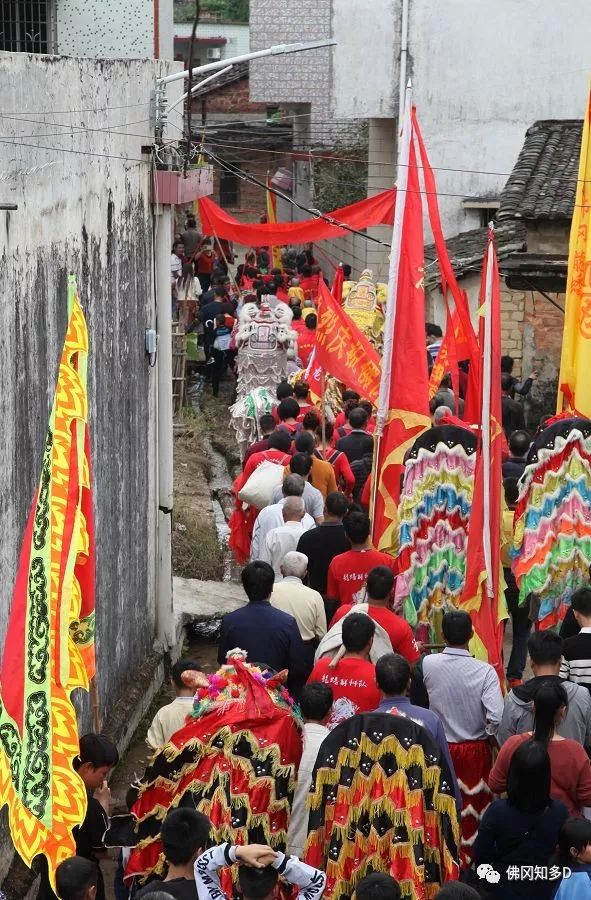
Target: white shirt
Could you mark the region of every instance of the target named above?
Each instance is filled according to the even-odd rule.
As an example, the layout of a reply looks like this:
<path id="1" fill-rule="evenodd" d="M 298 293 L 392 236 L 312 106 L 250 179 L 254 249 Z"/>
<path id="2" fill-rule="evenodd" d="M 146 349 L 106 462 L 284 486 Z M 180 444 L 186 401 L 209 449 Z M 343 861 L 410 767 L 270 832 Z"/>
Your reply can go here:
<path id="1" fill-rule="evenodd" d="M 253 532 L 250 557 L 251 561 L 262 558 L 260 554 L 264 545 L 267 534 L 273 529 L 280 527 L 284 524 L 282 510 L 285 499 L 285 497 L 278 502 L 264 508 L 258 515 L 254 525 Z M 309 530 L 315 526 L 315 520 L 306 512 L 302 520 L 303 530 Z"/>
<path id="2" fill-rule="evenodd" d="M 146 742 L 152 749 L 157 750 L 166 745 L 174 734 L 184 726 L 186 718 L 191 714 L 194 700 L 193 696 L 178 696 L 170 703 L 158 710 L 147 732 Z"/>
<path id="3" fill-rule="evenodd" d="M 290 521 L 279 527 L 273 529 L 267 534 L 264 544 L 261 549 L 259 559 L 268 563 L 273 567 L 276 580 L 282 580 L 281 565 L 286 554 L 291 551 L 295 551 L 300 538 L 306 529 L 301 522 Z"/>
<path id="4" fill-rule="evenodd" d="M 175 277 L 179 277 L 182 273 L 182 261 L 175 253 L 171 253 L 171 274 Z"/>
<path id="5" fill-rule="evenodd" d="M 303 641 L 311 641 L 316 638 L 320 639 L 326 634 L 327 628 L 325 608 L 321 594 L 303 584 L 300 578 L 293 576 L 287 576 L 280 582 L 275 584 L 270 600 L 272 606 L 293 616 L 297 623 Z"/>
<path id="6" fill-rule="evenodd" d="M 428 655 L 423 661 L 423 680 L 429 696 L 429 709 L 441 718 L 448 743 L 459 743 L 484 739 L 495 734 L 502 718 L 504 704 L 497 674 L 491 665 L 470 656 L 468 650 L 446 647 L 442 653 Z"/>
<path id="7" fill-rule="evenodd" d="M 305 483 L 303 496 L 306 512 L 315 519 L 324 517 L 324 499 L 321 492 L 306 481 Z M 279 502 L 282 496 L 282 486 L 278 485 L 273 491 L 272 498 L 274 503 Z"/>
<path id="8" fill-rule="evenodd" d="M 288 837 L 288 853 L 300 857 L 303 853 L 308 831 L 308 821 L 307 798 L 312 781 L 312 775 L 320 747 L 325 738 L 330 734 L 329 729 L 322 725 L 314 723 L 306 723 L 304 727 L 303 744 L 303 752 L 298 773 L 298 778 L 293 800 Z"/>

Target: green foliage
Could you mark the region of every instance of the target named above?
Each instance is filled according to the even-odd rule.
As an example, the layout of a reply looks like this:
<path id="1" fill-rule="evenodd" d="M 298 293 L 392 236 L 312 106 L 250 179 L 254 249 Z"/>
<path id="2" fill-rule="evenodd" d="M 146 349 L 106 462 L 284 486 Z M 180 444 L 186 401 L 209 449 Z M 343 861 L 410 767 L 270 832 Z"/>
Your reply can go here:
<path id="1" fill-rule="evenodd" d="M 315 160 L 314 167 L 315 205 L 320 211 L 325 212 L 356 202 L 367 196 L 367 175 L 368 133 L 366 125 L 361 125 L 350 142 L 339 141 L 330 154 L 330 159 Z M 324 155 L 329 155 L 325 150 Z"/>
<path id="2" fill-rule="evenodd" d="M 201 12 L 216 16 L 223 21 L 238 23 L 249 23 L 249 0 L 201 0 Z M 193 22 L 195 14 L 195 0 L 174 0 L 174 17 L 176 22 L 181 23 Z"/>

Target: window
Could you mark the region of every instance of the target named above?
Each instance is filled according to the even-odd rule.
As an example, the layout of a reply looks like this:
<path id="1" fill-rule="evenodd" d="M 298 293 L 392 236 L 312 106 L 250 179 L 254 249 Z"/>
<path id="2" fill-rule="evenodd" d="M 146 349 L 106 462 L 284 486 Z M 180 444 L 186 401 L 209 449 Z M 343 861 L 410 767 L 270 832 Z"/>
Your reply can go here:
<path id="1" fill-rule="evenodd" d="M 0 0 L 0 50 L 14 52 L 43 53 L 54 53 L 53 16 L 53 0 Z"/>
<path id="2" fill-rule="evenodd" d="M 476 197 L 474 198 L 465 198 L 462 204 L 465 211 L 466 209 L 468 218 L 474 223 L 474 227 L 486 228 L 495 217 L 496 213 L 500 206 L 500 201 L 496 198 L 482 198 Z"/>
<path id="3" fill-rule="evenodd" d="M 220 178 L 220 205 L 225 208 L 238 206 L 239 202 L 239 181 L 238 176 L 230 172 L 222 171 Z"/>

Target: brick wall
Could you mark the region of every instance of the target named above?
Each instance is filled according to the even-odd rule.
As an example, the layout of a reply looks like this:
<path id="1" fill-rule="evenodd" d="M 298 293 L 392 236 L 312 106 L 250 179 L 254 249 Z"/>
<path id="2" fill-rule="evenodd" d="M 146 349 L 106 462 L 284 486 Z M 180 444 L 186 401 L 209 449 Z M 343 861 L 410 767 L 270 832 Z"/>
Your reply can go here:
<path id="1" fill-rule="evenodd" d="M 502 354 L 512 356 L 515 360 L 514 374 L 520 377 L 522 369 L 523 349 L 523 336 L 525 309 L 525 294 L 521 292 L 503 289 L 501 293 L 501 340 Z"/>
<path id="2" fill-rule="evenodd" d="M 526 377 L 531 371 L 538 371 L 538 378 L 528 403 L 528 421 L 537 424 L 541 415 L 553 412 L 555 408 L 564 324 L 564 295 L 550 295 L 560 308 L 556 308 L 544 297 L 536 292 L 526 292 L 524 302 L 523 345 L 523 373 Z"/>
<path id="3" fill-rule="evenodd" d="M 258 222 L 261 216 L 266 213 L 266 195 L 265 190 L 246 180 L 240 180 L 238 184 L 238 204 L 230 206 L 223 204 L 223 208 L 229 213 L 242 221 Z M 288 160 L 280 154 L 274 155 L 269 163 L 269 155 L 265 153 L 260 154 L 236 151 L 232 153 L 220 153 L 220 158 L 235 165 L 264 183 L 266 179 L 268 170 L 272 172 L 281 166 L 289 164 Z M 221 206 L 220 189 L 221 171 L 220 167 L 214 166 L 214 187 L 212 199 Z"/>
<path id="4" fill-rule="evenodd" d="M 197 98 L 192 105 L 196 115 L 201 114 L 202 105 L 204 99 L 207 113 L 243 113 L 247 114 L 260 113 L 263 119 L 266 113 L 266 104 L 250 102 L 249 79 L 246 77 L 238 81 L 222 86 L 219 90 L 213 91 L 204 98 Z"/>

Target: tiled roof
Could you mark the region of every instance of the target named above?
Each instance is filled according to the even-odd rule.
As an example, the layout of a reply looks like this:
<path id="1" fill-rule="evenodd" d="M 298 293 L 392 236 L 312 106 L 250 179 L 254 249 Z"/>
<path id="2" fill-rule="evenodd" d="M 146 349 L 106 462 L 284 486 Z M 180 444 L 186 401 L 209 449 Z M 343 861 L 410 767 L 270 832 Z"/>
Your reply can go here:
<path id="1" fill-rule="evenodd" d="M 455 273 L 459 277 L 472 271 L 481 271 L 483 258 L 487 243 L 488 228 L 481 228 L 457 234 L 446 242 L 449 256 Z M 524 250 L 526 230 L 523 223 L 516 221 L 512 221 L 497 224 L 495 228 L 495 238 L 498 258 L 502 259 L 514 253 Z M 433 288 L 439 281 L 439 269 L 436 261 L 435 245 L 430 245 L 425 248 L 426 273 L 425 282 L 426 289 Z"/>
<path id="2" fill-rule="evenodd" d="M 233 64 L 230 71 L 213 80 L 201 89 L 197 89 L 193 93 L 194 98 L 203 96 L 216 91 L 227 85 L 249 77 L 249 61 Z"/>
<path id="3" fill-rule="evenodd" d="M 574 207 L 583 124 L 581 120 L 549 120 L 535 122 L 527 131 L 524 144 L 514 168 L 501 195 L 501 204 L 497 216 L 499 221 L 517 218 L 533 220 L 571 220 Z"/>

